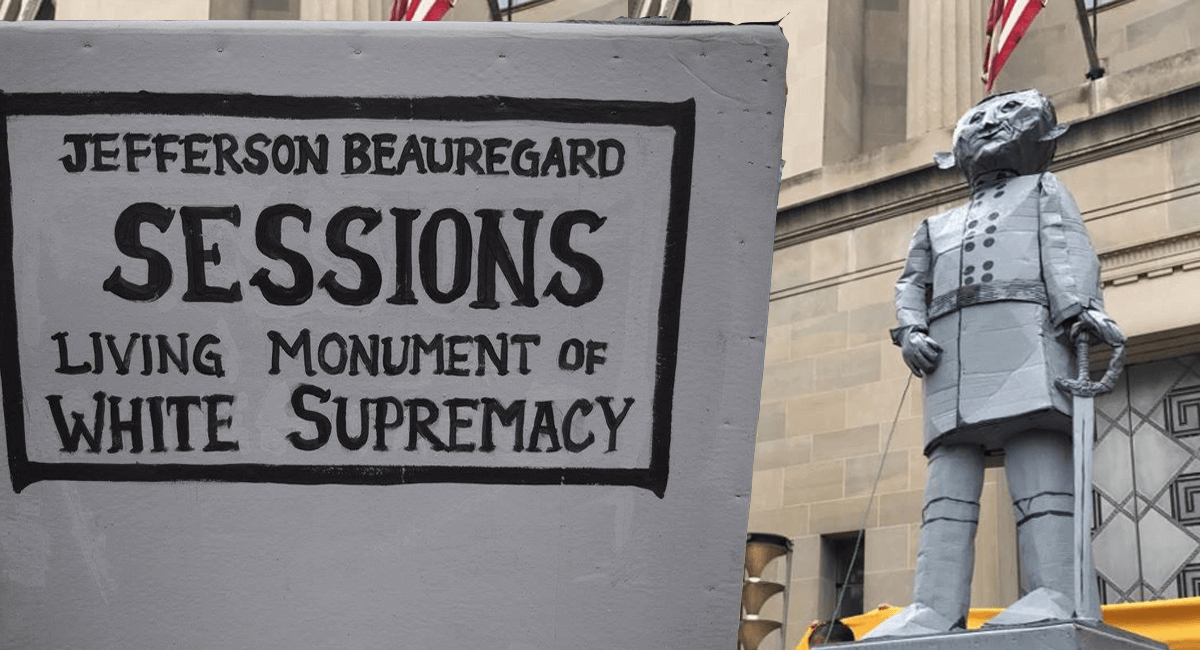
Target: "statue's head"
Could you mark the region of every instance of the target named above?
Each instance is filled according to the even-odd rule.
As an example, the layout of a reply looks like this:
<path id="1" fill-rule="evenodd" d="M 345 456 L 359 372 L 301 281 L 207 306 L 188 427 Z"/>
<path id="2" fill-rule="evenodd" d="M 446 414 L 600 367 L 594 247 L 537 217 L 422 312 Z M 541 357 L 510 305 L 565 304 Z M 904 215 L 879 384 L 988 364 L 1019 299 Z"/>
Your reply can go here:
<path id="1" fill-rule="evenodd" d="M 1058 125 L 1054 109 L 1049 99 L 1036 89 L 997 94 L 984 99 L 966 113 L 958 123 L 953 135 L 953 153 L 939 152 L 935 158 L 938 165 L 944 169 L 957 166 L 972 184 L 980 176 L 993 172 L 1007 172 L 1023 175 L 1040 173 L 1047 169 L 1055 153 L 1056 141 L 1067 129 L 1067 125 Z"/>

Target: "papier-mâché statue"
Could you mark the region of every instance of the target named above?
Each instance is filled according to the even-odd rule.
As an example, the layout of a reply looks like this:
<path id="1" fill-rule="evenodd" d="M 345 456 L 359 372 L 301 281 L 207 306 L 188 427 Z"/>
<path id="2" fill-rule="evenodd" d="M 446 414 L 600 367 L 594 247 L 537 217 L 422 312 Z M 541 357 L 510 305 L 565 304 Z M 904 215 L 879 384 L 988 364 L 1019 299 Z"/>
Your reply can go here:
<path id="1" fill-rule="evenodd" d="M 873 631 L 868 637 L 917 635 L 962 628 L 968 609 L 980 495 L 986 459 L 1003 457 L 1016 521 L 1022 588 L 1028 594 L 993 620 L 1005 624 L 1072 618 L 1076 611 L 1073 576 L 1071 397 L 1055 387 L 1055 378 L 1073 376 L 1071 332 L 1119 345 L 1125 338 L 1103 311 L 1097 258 L 1074 200 L 1054 175 L 1046 171 L 1055 153 L 1055 140 L 1064 133 L 1047 98 L 1034 90 L 991 96 L 964 114 L 954 131 L 953 152 L 937 155 L 940 167 L 958 166 L 971 186 L 970 203 L 924 220 L 914 236 L 896 290 L 897 327 L 890 332 L 910 370 L 924 381 L 924 439 L 928 470 L 913 603 Z"/>

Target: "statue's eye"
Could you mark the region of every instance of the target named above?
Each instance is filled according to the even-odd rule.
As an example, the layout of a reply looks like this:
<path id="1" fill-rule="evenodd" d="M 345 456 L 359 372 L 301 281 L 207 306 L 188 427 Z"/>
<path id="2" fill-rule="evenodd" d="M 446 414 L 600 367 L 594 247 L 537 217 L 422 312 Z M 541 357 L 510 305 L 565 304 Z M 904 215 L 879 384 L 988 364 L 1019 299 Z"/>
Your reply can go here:
<path id="1" fill-rule="evenodd" d="M 1002 110 L 1009 111 L 1017 108 L 1021 103 L 1015 100 L 1010 100 L 1003 105 Z"/>
<path id="2" fill-rule="evenodd" d="M 974 124 L 978 122 L 983 119 L 983 112 L 977 112 L 970 118 L 969 123 Z"/>

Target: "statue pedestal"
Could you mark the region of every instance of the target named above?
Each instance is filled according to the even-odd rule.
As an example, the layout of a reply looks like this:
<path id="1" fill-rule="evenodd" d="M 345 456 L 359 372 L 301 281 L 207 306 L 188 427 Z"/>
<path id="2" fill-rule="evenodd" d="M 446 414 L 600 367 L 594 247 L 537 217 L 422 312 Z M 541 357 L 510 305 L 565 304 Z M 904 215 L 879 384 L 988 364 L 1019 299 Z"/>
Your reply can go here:
<path id="1" fill-rule="evenodd" d="M 1160 642 L 1100 623 L 1087 623 L 1071 621 L 1058 621 L 1015 627 L 989 628 L 925 636 L 872 639 L 856 642 L 853 647 L 874 650 L 1005 650 L 1167 650 L 1167 646 Z"/>

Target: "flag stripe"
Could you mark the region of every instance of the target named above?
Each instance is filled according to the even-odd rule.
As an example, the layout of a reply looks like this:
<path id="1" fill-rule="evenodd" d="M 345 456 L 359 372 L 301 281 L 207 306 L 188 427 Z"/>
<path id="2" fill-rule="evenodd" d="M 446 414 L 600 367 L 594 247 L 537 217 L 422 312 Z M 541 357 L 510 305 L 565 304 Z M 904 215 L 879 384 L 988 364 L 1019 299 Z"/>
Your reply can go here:
<path id="1" fill-rule="evenodd" d="M 390 20 L 399 21 L 436 21 L 442 18 L 454 4 L 454 0 L 394 0 L 391 13 Z"/>
<path id="2" fill-rule="evenodd" d="M 1031 3 L 1030 0 L 1016 0 L 1006 6 L 1004 18 L 1002 23 L 1004 27 L 1000 37 L 1001 42 L 1007 42 L 1018 22 L 1023 18 L 1028 7 Z M 1013 18 L 1013 13 L 1018 17 L 1015 21 Z"/>
<path id="3" fill-rule="evenodd" d="M 432 4 L 433 0 L 416 0 L 410 3 L 405 19 L 410 21 L 417 20 L 423 20 L 425 15 L 429 10 L 429 6 Z"/>
<path id="4" fill-rule="evenodd" d="M 394 0 L 390 14 L 389 20 L 394 21 L 398 21 L 403 20 L 407 10 L 407 0 Z"/>
<path id="5" fill-rule="evenodd" d="M 990 92 L 998 74 L 1039 11 L 1044 7 L 1046 0 L 993 0 L 989 13 L 986 29 L 987 39 L 985 43 L 983 73 L 986 92 Z"/>

